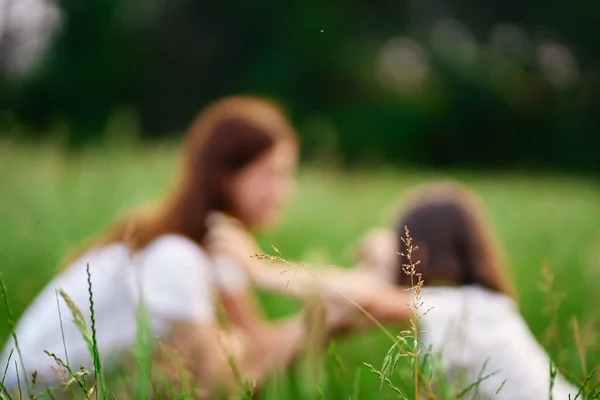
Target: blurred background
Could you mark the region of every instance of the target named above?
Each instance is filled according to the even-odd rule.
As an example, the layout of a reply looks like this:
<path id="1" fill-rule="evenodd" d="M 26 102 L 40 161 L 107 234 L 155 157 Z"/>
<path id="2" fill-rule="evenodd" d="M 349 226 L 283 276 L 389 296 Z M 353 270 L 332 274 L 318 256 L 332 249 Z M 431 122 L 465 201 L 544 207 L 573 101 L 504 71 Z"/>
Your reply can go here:
<path id="1" fill-rule="evenodd" d="M 370 163 L 440 167 L 543 169 L 596 174 L 600 169 L 600 113 L 600 35 L 596 34 L 600 17 L 600 4 L 592 0 L 568 5 L 548 0 L 496 2 L 488 0 L 383 0 L 373 4 L 363 1 L 223 1 L 218 3 L 193 0 L 0 0 L 0 37 L 2 134 L 44 139 L 52 134 L 73 147 L 106 140 L 107 125 L 118 112 L 135 122 L 135 132 L 117 132 L 152 140 L 180 134 L 202 106 L 223 95 L 244 92 L 272 95 L 285 103 L 302 135 L 306 158 L 331 153 L 347 164 Z"/>
<path id="2" fill-rule="evenodd" d="M 389 222 L 397 200 L 411 185 L 444 178 L 458 179 L 481 193 L 508 254 L 522 312 L 533 332 L 571 380 L 581 379 L 600 359 L 598 343 L 600 259 L 600 2 L 592 0 L 567 3 L 545 0 L 517 1 L 465 0 L 297 1 L 101 0 L 0 0 L 0 270 L 6 283 L 14 320 L 58 270 L 64 257 L 122 213 L 161 194 L 170 185 L 180 139 L 199 109 L 220 97 L 241 92 L 270 96 L 284 104 L 301 136 L 303 163 L 298 194 L 280 228 L 259 237 L 264 250 L 275 244 L 287 259 L 351 266 L 351 248 L 368 228 Z M 353 371 L 367 362 L 379 367 L 390 344 L 380 332 L 344 340 L 339 349 L 346 369 L 345 388 L 353 388 Z M 299 306 L 263 292 L 261 298 L 270 316 L 284 316 Z M 379 379 L 366 371 L 361 381 L 365 392 L 379 399 Z M 0 306 L 0 344 L 10 333 L 6 309 Z"/>

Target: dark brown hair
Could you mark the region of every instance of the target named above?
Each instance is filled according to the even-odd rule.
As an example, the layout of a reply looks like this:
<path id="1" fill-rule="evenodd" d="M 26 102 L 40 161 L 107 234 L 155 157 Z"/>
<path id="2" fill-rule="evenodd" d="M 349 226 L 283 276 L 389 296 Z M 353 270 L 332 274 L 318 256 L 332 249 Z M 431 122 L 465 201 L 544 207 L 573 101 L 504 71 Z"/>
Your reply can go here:
<path id="1" fill-rule="evenodd" d="M 230 201 L 225 193 L 224 184 L 227 178 L 240 171 L 264 154 L 280 141 L 287 140 L 297 143 L 297 136 L 280 108 L 270 101 L 260 98 L 248 96 L 234 96 L 217 101 L 203 110 L 191 125 L 184 142 L 181 157 L 181 169 L 175 186 L 169 196 L 154 207 L 129 214 L 111 227 L 104 235 L 92 241 L 94 245 L 125 241 L 133 250 L 142 248 L 162 234 L 173 233 L 185 236 L 201 245 L 206 233 L 206 218 L 211 211 L 232 212 Z"/>
<path id="2" fill-rule="evenodd" d="M 407 250 L 406 245 L 402 239 L 405 235 L 405 226 L 409 229 L 414 245 L 422 248 L 413 252 L 413 259 L 421 262 L 415 269 L 421 273 L 424 285 L 435 285 L 450 284 L 461 285 L 478 284 L 491 290 L 511 296 L 513 295 L 513 288 L 508 275 L 507 267 L 502 249 L 480 199 L 476 194 L 460 184 L 449 182 L 427 184 L 414 190 L 408 195 L 402 211 L 397 220 L 396 230 L 399 237 L 399 252 L 405 254 Z M 410 277 L 399 266 L 397 280 L 400 285 L 410 285 Z M 402 264 L 406 264 L 406 258 L 400 257 Z"/>

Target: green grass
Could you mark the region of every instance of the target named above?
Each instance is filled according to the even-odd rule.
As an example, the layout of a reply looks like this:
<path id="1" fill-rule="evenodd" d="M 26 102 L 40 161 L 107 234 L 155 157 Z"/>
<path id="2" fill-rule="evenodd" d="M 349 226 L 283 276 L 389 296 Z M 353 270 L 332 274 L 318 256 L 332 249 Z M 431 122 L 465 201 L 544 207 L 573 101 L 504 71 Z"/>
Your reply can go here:
<path id="1" fill-rule="evenodd" d="M 600 312 L 597 306 L 600 296 L 597 286 L 600 281 L 600 186 L 590 181 L 567 177 L 464 173 L 446 174 L 384 170 L 344 173 L 312 166 L 303 168 L 299 177 L 299 191 L 280 228 L 259 237 L 264 249 L 273 244 L 289 259 L 309 261 L 319 259 L 341 265 L 350 264 L 349 251 L 366 229 L 387 222 L 398 197 L 411 185 L 435 179 L 452 177 L 469 184 L 482 195 L 510 257 L 512 274 L 517 286 L 520 309 L 536 337 L 544 343 L 544 336 L 552 317 L 541 313 L 547 300 L 540 288 L 542 262 L 547 261 L 555 278 L 554 289 L 566 295 L 557 313 L 560 343 L 546 343 L 546 347 L 557 357 L 558 365 L 572 375 L 581 379 L 582 370 L 570 324 L 571 317 L 576 317 L 581 328 L 588 365 L 600 365 L 600 351 L 596 346 Z M 53 146 L 28 146 L 0 142 L 0 270 L 4 275 L 14 315 L 18 316 L 41 288 L 53 277 L 64 254 L 104 227 L 117 215 L 162 193 L 167 187 L 174 171 L 176 153 L 172 146 L 152 147 L 129 147 L 90 150 L 78 156 L 67 156 Z M 379 368 L 391 344 L 381 332 L 375 332 L 341 340 L 336 347 L 345 369 L 343 374 L 334 367 L 331 374 L 340 373 L 338 384 L 347 391 L 346 400 L 356 389 L 361 398 L 397 398 L 391 390 L 384 389 L 380 397 L 378 378 L 363 367 L 363 361 Z M 272 295 L 260 294 L 269 315 L 275 317 L 286 315 L 297 309 L 299 305 Z M 286 398 L 298 398 L 303 391 L 302 374 L 287 376 L 284 383 Z M 0 344 L 9 336 L 6 311 L 1 309 L 0 317 Z M 354 372 L 361 369 L 361 379 L 357 382 Z M 329 380 L 325 386 L 334 384 L 337 380 Z"/>

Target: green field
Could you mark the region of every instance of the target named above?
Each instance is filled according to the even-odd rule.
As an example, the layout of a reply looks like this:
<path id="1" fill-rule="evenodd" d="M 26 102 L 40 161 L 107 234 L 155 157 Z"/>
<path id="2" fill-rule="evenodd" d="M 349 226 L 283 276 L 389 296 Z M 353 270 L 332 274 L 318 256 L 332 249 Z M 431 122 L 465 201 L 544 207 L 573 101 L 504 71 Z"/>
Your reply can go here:
<path id="1" fill-rule="evenodd" d="M 560 367 L 573 376 L 581 378 L 582 369 L 572 328 L 572 317 L 576 318 L 580 329 L 588 367 L 600 364 L 600 351 L 596 334 L 600 325 L 600 292 L 597 288 L 600 281 L 600 187 L 597 183 L 571 177 L 563 177 L 465 173 L 447 174 L 384 170 L 374 170 L 346 173 L 313 166 L 304 166 L 300 174 L 298 196 L 289 208 L 283 225 L 276 231 L 264 234 L 259 240 L 265 249 L 274 244 L 286 258 L 312 261 L 318 259 L 341 265 L 350 264 L 349 251 L 363 232 L 374 225 L 386 223 L 396 201 L 410 185 L 441 178 L 456 178 L 470 185 L 482 195 L 510 258 L 512 275 L 516 283 L 521 310 L 533 332 L 555 356 Z M 0 267 L 7 285 L 13 311 L 19 315 L 35 295 L 54 275 L 58 264 L 66 252 L 104 227 L 115 215 L 154 198 L 165 190 L 174 171 L 176 153 L 171 146 L 106 148 L 90 150 L 76 156 L 67 156 L 59 149 L 52 146 L 27 146 L 0 142 Z M 379 383 L 361 364 L 367 362 L 379 367 L 390 344 L 383 334 L 376 332 L 342 340 L 337 345 L 344 367 L 343 385 L 352 386 L 354 371 L 361 367 L 361 398 L 380 398 Z M 558 310 L 559 336 L 553 340 L 545 334 L 553 316 L 542 313 L 549 299 L 540 289 L 542 262 L 547 262 L 555 278 L 554 293 L 565 293 Z M 270 316 L 282 316 L 297 308 L 297 304 L 263 293 L 262 299 Z M 0 343 L 4 342 L 9 332 L 6 313 L 2 308 L 0 315 Z M 397 398 L 384 386 L 381 397 Z M 295 390 L 293 381 L 287 386 L 290 398 Z"/>

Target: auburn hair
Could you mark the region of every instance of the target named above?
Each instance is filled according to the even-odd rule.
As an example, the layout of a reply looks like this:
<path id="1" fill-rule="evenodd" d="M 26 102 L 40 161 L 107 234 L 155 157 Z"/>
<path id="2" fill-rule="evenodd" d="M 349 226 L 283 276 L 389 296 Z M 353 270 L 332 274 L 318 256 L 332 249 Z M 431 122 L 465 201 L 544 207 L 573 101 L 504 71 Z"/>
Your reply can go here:
<path id="1" fill-rule="evenodd" d="M 181 166 L 175 186 L 165 198 L 154 206 L 138 210 L 120 219 L 103 234 L 92 241 L 91 245 L 101 245 L 116 242 L 124 242 L 133 250 L 139 250 L 161 235 L 169 233 L 183 235 L 201 245 L 207 231 L 206 220 L 211 211 L 220 211 L 226 213 L 232 213 L 230 198 L 226 195 L 225 184 L 227 178 L 240 171 L 264 154 L 280 141 L 287 140 L 297 143 L 297 135 L 280 107 L 272 101 L 262 98 L 250 96 L 232 96 L 217 101 L 201 111 L 190 126 L 184 141 L 181 153 Z"/>
<path id="2" fill-rule="evenodd" d="M 407 248 L 405 241 L 405 226 L 408 230 L 415 246 L 422 247 L 413 253 L 413 261 L 421 261 L 415 270 L 420 273 L 424 285 L 439 285 L 448 284 L 461 285 L 478 284 L 493 291 L 514 297 L 514 289 L 508 275 L 508 268 L 505 255 L 480 198 L 475 193 L 464 186 L 453 182 L 439 182 L 417 187 L 408 194 L 397 219 L 396 228 L 400 253 L 406 254 Z M 410 279 L 400 264 L 398 268 L 397 283 L 401 285 L 410 285 Z M 405 257 L 401 257 L 401 264 L 407 264 Z"/>

